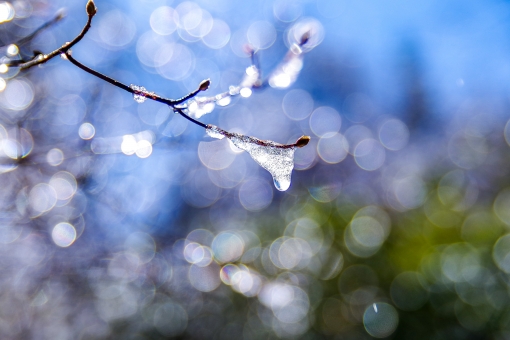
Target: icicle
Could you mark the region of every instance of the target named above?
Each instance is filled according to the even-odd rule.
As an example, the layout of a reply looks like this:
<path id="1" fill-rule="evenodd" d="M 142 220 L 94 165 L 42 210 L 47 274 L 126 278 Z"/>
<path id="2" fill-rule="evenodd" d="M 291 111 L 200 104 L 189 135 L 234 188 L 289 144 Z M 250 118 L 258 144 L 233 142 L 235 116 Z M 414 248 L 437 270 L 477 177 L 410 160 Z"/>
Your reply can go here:
<path id="1" fill-rule="evenodd" d="M 231 133 L 221 129 L 213 125 L 208 125 L 206 131 L 209 136 L 220 139 L 226 137 L 230 139 L 235 146 L 249 153 L 250 155 L 258 164 L 271 173 L 276 188 L 281 191 L 285 191 L 290 187 L 291 181 L 291 175 L 294 165 L 294 156 L 295 148 L 307 145 L 310 139 L 307 135 L 299 138 L 295 144 L 287 145 L 283 145 L 272 141 L 262 140 L 256 138 L 235 133 Z"/>
<path id="2" fill-rule="evenodd" d="M 133 95 L 134 100 L 138 103 L 142 103 L 147 99 L 146 97 L 154 94 L 150 92 L 149 92 L 142 86 L 131 84 L 130 87 L 132 89 L 135 91 Z"/>
<path id="3" fill-rule="evenodd" d="M 294 161 L 293 163 L 295 147 L 286 148 L 282 148 L 283 145 L 270 141 L 265 141 L 265 145 L 258 144 L 258 140 L 252 137 L 235 134 L 230 139 L 237 148 L 247 151 L 250 155 L 258 164 L 271 173 L 276 188 L 280 191 L 285 191 L 290 187 L 291 181 L 291 175 L 294 165 Z"/>

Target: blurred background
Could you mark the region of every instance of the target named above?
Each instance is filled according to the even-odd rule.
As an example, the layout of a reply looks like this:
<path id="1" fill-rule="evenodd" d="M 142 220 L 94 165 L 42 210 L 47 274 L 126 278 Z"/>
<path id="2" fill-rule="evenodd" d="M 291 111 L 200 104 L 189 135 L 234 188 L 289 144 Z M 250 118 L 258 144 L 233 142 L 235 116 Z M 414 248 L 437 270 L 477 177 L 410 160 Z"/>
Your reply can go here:
<path id="1" fill-rule="evenodd" d="M 259 339 L 263 338 L 346 339 L 510 339 L 510 62 L 510 3 L 506 1 L 373 0 L 177 1 L 165 0 L 99 1 L 91 30 L 73 49 L 75 59 L 128 85 L 135 84 L 166 97 L 178 98 L 195 89 L 202 80 L 210 77 L 212 85 L 205 95 L 219 94 L 240 83 L 251 62 L 245 47 L 248 43 L 257 51 L 263 76 L 286 68 L 280 63 L 301 33 L 312 32 L 303 60 L 287 80 L 231 99 L 230 105 L 210 107 L 200 120 L 227 130 L 281 143 L 292 143 L 303 134 L 311 136 L 310 145 L 296 151 L 291 188 L 283 193 L 275 189 L 271 175 L 227 140 L 217 140 L 158 102 L 139 103 L 128 93 L 98 79 L 59 58 L 25 71 L 4 64 L 39 51 L 48 53 L 78 35 L 86 21 L 85 1 L 0 1 L 0 335 L 2 339 Z M 52 21 L 63 7 L 66 17 L 31 36 L 38 27 Z M 295 84 L 290 80 L 301 70 Z"/>

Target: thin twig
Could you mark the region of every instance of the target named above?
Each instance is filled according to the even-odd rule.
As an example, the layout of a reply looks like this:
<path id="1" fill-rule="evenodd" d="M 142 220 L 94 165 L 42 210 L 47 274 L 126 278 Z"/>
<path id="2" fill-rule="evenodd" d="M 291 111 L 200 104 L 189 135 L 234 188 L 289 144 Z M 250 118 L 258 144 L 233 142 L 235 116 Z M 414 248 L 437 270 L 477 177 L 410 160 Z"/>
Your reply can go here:
<path id="1" fill-rule="evenodd" d="M 47 54 L 40 54 L 36 56 L 31 60 L 21 64 L 12 62 L 6 66 L 11 66 L 18 67 L 22 70 L 24 70 L 44 63 L 55 57 L 67 52 L 71 48 L 83 38 L 90 28 L 91 26 L 92 19 L 96 13 L 95 7 L 93 1 L 89 1 L 87 4 L 87 11 L 88 19 L 86 24 L 78 36 L 75 37 L 71 42 L 67 42 L 57 49 Z M 91 5 L 94 6 L 94 10 L 89 9 L 91 8 L 89 4 L 93 4 Z"/>
<path id="2" fill-rule="evenodd" d="M 203 81 L 196 90 L 180 99 L 175 100 L 164 98 L 154 93 L 138 91 L 122 83 L 92 69 L 84 65 L 72 57 L 68 50 L 64 54 L 69 61 L 76 66 L 88 73 L 126 91 L 135 95 L 143 96 L 147 98 L 170 106 L 174 112 L 178 113 L 185 118 L 194 123 L 206 129 L 206 125 L 192 118 L 183 112 L 181 108 L 175 106 L 192 98 L 201 91 L 205 91 L 208 87 L 210 82 L 207 80 Z"/>
<path id="3" fill-rule="evenodd" d="M 65 11 L 61 9 L 62 10 L 59 10 L 54 18 L 40 26 L 33 32 L 29 35 L 25 37 L 24 37 L 16 42 L 10 44 L 8 45 L 14 44 L 18 46 L 18 47 L 23 45 L 29 42 L 33 39 L 40 33 L 44 30 L 50 27 L 60 21 L 65 17 Z"/>
<path id="4" fill-rule="evenodd" d="M 177 107 L 173 107 L 174 112 L 176 112 L 178 113 L 185 118 L 190 121 L 204 128 L 207 128 L 207 125 L 194 119 L 188 115 L 183 112 L 182 109 L 181 109 Z"/>

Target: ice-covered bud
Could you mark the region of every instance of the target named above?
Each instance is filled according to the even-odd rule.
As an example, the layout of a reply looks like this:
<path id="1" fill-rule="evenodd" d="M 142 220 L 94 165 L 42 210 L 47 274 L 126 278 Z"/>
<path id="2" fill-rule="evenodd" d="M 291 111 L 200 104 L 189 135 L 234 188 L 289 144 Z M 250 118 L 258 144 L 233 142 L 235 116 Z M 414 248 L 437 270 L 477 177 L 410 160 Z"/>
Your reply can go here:
<path id="1" fill-rule="evenodd" d="M 210 84 L 210 79 L 205 79 L 207 80 L 202 81 L 199 86 L 199 91 L 205 91 L 209 88 Z"/>
<path id="2" fill-rule="evenodd" d="M 89 16 L 94 16 L 96 14 L 97 10 L 93 0 L 88 0 L 87 4 L 86 5 L 86 11 Z"/>

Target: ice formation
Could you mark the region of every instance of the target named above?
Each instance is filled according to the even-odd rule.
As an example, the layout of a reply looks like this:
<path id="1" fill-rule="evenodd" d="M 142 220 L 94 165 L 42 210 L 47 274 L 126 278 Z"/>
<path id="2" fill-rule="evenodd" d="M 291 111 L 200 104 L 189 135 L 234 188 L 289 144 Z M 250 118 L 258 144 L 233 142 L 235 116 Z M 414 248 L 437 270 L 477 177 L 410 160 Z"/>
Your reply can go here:
<path id="1" fill-rule="evenodd" d="M 294 165 L 294 160 L 295 145 L 284 145 L 276 143 L 272 141 L 264 141 L 256 138 L 235 133 L 231 133 L 223 130 L 213 125 L 208 125 L 206 130 L 208 135 L 214 138 L 222 139 L 224 137 L 228 137 L 235 146 L 249 153 L 252 158 L 272 175 L 275 186 L 279 191 L 285 191 L 290 187 L 291 181 L 291 175 Z"/>
<path id="2" fill-rule="evenodd" d="M 140 86 L 132 84 L 130 86 L 131 90 L 132 89 L 136 92 L 132 94 L 134 99 L 137 103 L 142 103 L 147 99 L 145 95 L 144 95 L 140 93 L 148 94 L 146 95 L 151 94 L 142 86 Z"/>

